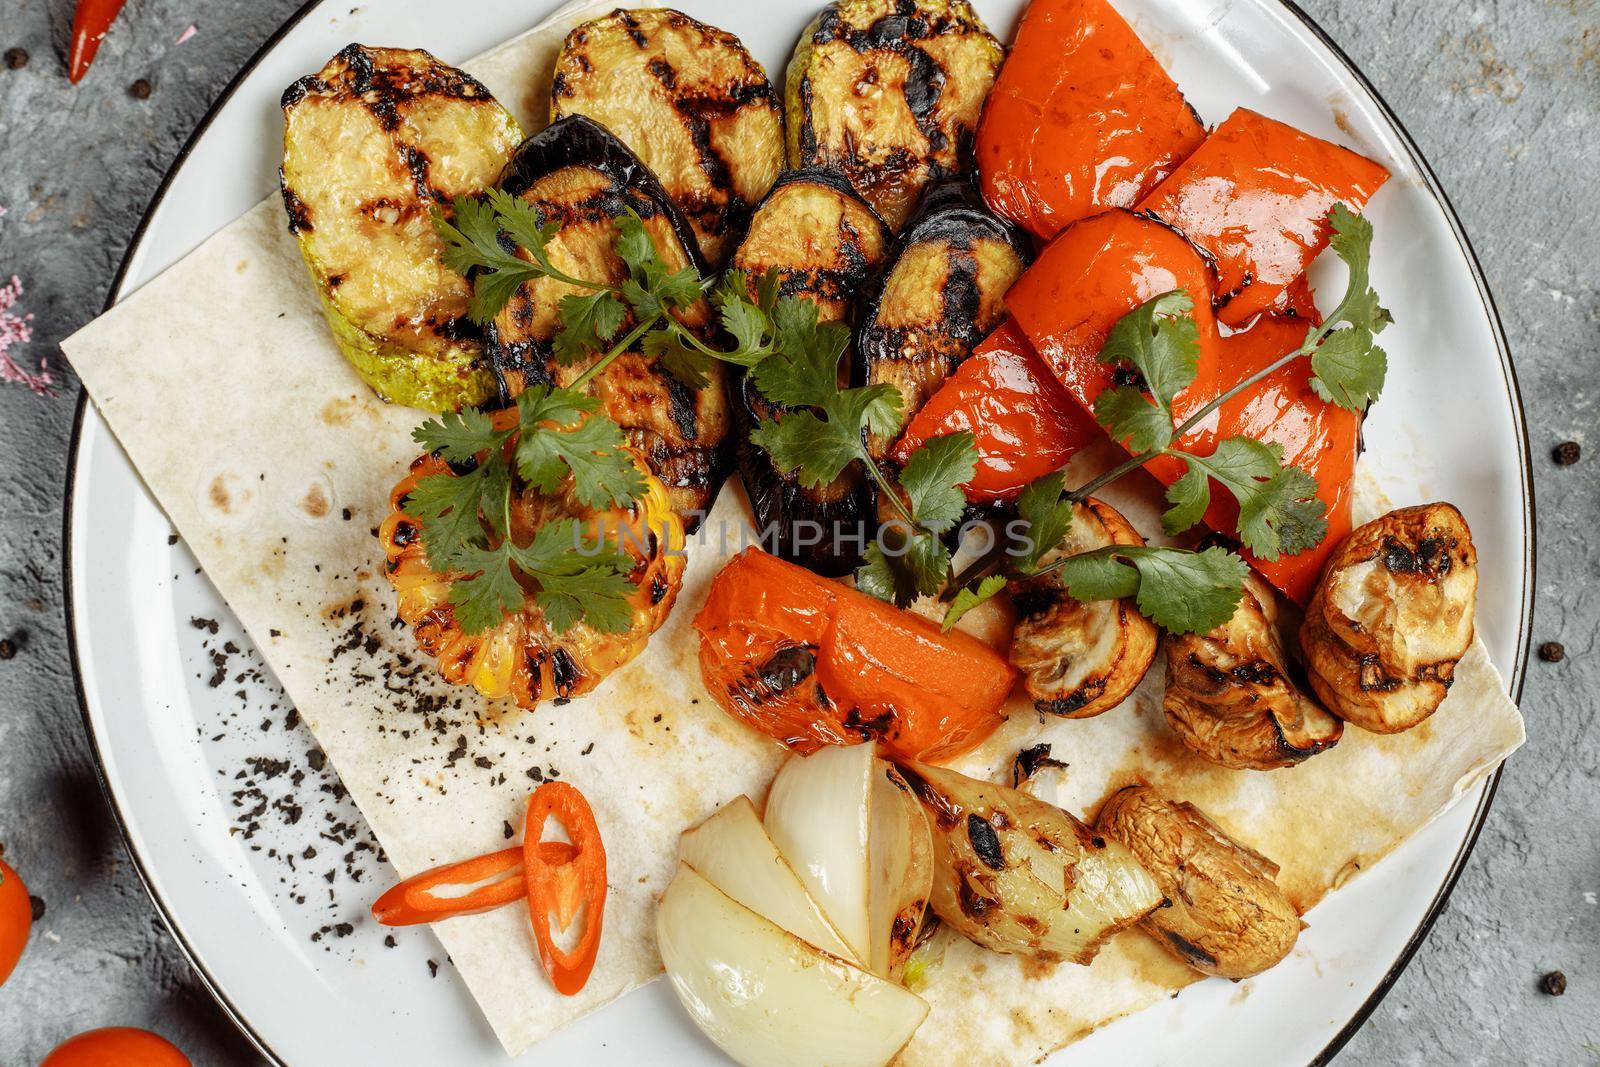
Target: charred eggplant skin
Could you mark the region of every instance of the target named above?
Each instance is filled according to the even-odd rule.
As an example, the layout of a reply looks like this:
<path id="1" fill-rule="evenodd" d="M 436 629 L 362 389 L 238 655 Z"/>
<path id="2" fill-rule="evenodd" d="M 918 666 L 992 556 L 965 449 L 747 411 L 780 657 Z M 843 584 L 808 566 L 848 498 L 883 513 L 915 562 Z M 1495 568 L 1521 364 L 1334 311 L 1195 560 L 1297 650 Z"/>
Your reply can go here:
<path id="1" fill-rule="evenodd" d="M 928 180 L 971 169 L 977 119 L 1005 53 L 966 0 L 836 0 L 825 7 L 803 33 L 787 71 L 785 92 L 789 165 L 796 167 L 826 166 L 840 169 L 894 231 L 899 229 Z"/>
<path id="2" fill-rule="evenodd" d="M 649 164 L 694 228 L 702 255 L 719 267 L 741 237 L 754 204 L 766 193 L 782 169 L 784 155 L 782 106 L 766 74 L 737 37 L 668 7 L 631 10 L 618 9 L 577 26 L 567 37 L 558 58 L 551 92 L 551 120 L 582 113 L 605 125 Z"/>
<path id="3" fill-rule="evenodd" d="M 941 179 L 929 185 L 863 296 L 852 367 L 852 384 L 893 383 L 902 394 L 907 421 L 1005 315 L 1002 297 L 1032 258 L 1031 242 L 1022 230 L 988 211 L 971 180 L 960 176 Z M 894 442 L 875 437 L 870 443 L 875 458 L 882 460 Z M 941 270 L 931 293 L 915 274 L 926 269 Z"/>
<path id="4" fill-rule="evenodd" d="M 464 318 L 470 286 L 442 262 L 442 245 L 432 229 L 430 212 L 492 183 L 521 136 L 515 121 L 479 81 L 420 50 L 373 48 L 351 43 L 318 71 L 294 81 L 281 96 L 285 125 L 280 182 L 291 234 L 295 236 L 339 349 L 364 381 L 384 400 L 437 411 L 482 403 L 492 395 L 493 383 L 483 361 L 480 332 Z"/>
<path id="5" fill-rule="evenodd" d="M 832 170 L 814 169 L 790 172 L 781 177 L 753 215 L 749 234 L 730 265 L 748 271 L 752 286 L 766 268 L 778 270 L 780 295 L 809 299 L 817 305 L 821 321 L 849 321 L 856 295 L 881 260 L 890 239 L 881 220 L 844 177 Z M 778 472 L 765 452 L 749 441 L 749 434 L 763 418 L 780 417 L 783 411 L 766 401 L 742 373 L 732 382 L 733 406 L 737 426 L 739 467 L 765 548 L 777 555 L 831 578 L 849 573 L 859 564 L 874 523 L 871 497 L 861 471 L 852 465 L 833 484 L 815 489 L 804 488 L 794 476 Z M 806 207 L 807 195 L 831 198 L 839 205 L 839 233 L 826 264 L 807 263 L 801 234 L 789 224 L 784 212 Z M 793 236 L 796 247 L 773 247 L 766 240 L 774 231 L 780 240 Z"/>
<path id="6" fill-rule="evenodd" d="M 721 366 L 712 366 L 710 384 L 698 390 L 677 379 L 640 352 L 628 352 L 590 385 L 668 490 L 674 508 L 692 531 L 732 466 L 732 442 Z M 581 173 L 599 179 L 573 211 L 604 223 L 632 211 L 646 222 L 663 255 L 709 276 L 691 227 L 649 168 L 607 129 L 585 116 L 573 114 L 522 143 L 507 165 L 498 184 L 506 192 L 521 198 L 554 174 Z M 535 302 L 519 293 L 486 329 L 486 351 L 503 405 L 531 385 L 566 385 L 580 368 L 558 366 L 550 336 L 541 336 L 528 320 Z M 592 232 L 606 245 L 585 258 L 592 262 L 614 262 L 617 270 L 623 269 L 613 250 L 614 230 L 610 225 L 596 225 Z M 709 305 L 698 324 L 685 324 L 709 330 Z M 660 249 L 664 237 L 672 239 L 676 249 Z"/>

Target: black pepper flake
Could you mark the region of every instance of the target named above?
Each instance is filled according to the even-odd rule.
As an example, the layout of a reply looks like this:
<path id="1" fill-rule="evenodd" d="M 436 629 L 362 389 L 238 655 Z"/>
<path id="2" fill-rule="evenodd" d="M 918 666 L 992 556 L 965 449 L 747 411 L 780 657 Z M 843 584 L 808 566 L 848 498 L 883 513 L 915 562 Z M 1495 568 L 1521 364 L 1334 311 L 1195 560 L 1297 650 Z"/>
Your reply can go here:
<path id="1" fill-rule="evenodd" d="M 439 966 L 437 962 L 431 958 L 427 960 L 430 977 L 437 977 Z"/>
<path id="2" fill-rule="evenodd" d="M 13 47 L 6 50 L 4 57 L 7 68 L 11 70 L 20 70 L 28 65 L 30 58 L 29 53 L 21 47 Z"/>
<path id="3" fill-rule="evenodd" d="M 580 755 L 585 756 L 589 755 L 594 750 L 594 742 L 590 741 L 580 752 Z"/>
<path id="4" fill-rule="evenodd" d="M 1564 972 L 1557 970 L 1545 974 L 1540 981 L 1540 988 L 1546 994 L 1552 996 L 1561 996 L 1566 992 L 1567 981 Z"/>
<path id="5" fill-rule="evenodd" d="M 1565 656 L 1564 646 L 1560 642 L 1552 641 L 1541 643 L 1538 650 L 1538 656 L 1543 662 L 1554 663 L 1561 662 Z"/>
<path id="6" fill-rule="evenodd" d="M 308 760 L 311 767 L 314 771 L 320 771 L 324 768 L 326 761 L 325 755 L 321 750 L 313 749 L 308 752 Z"/>
<path id="7" fill-rule="evenodd" d="M 32 922 L 37 923 L 44 918 L 46 911 L 46 905 L 44 900 L 38 896 L 30 895 L 29 899 L 31 910 L 31 916 Z"/>
<path id="8" fill-rule="evenodd" d="M 173 546 L 177 544 L 179 540 L 179 534 L 173 533 L 168 535 L 167 541 L 168 546 Z"/>
<path id="9" fill-rule="evenodd" d="M 492 761 L 487 757 L 481 755 L 474 758 L 473 762 L 478 767 L 482 769 L 490 769 L 493 765 Z"/>
<path id="10" fill-rule="evenodd" d="M 387 948 L 391 949 L 397 947 L 397 942 L 393 934 L 390 934 L 385 936 L 383 944 Z"/>
<path id="11" fill-rule="evenodd" d="M 199 617 L 191 617 L 190 622 L 191 626 L 197 629 L 204 630 L 213 635 L 218 634 L 219 626 L 218 620 Z"/>
<path id="12" fill-rule="evenodd" d="M 128 92 L 131 97 L 138 100 L 145 100 L 149 99 L 152 93 L 152 84 L 146 79 L 141 78 L 133 82 L 129 87 Z"/>
<path id="13" fill-rule="evenodd" d="M 1577 463 L 1581 457 L 1581 447 L 1577 441 L 1566 441 L 1556 445 L 1552 451 L 1553 462 L 1561 466 L 1569 466 Z"/>
<path id="14" fill-rule="evenodd" d="M 513 838 L 515 832 L 512 824 L 508 821 L 504 821 L 503 826 L 503 836 L 507 841 Z"/>
<path id="15" fill-rule="evenodd" d="M 354 931 L 354 925 L 345 921 L 334 925 L 333 931 L 336 936 L 342 938 L 350 936 Z"/>

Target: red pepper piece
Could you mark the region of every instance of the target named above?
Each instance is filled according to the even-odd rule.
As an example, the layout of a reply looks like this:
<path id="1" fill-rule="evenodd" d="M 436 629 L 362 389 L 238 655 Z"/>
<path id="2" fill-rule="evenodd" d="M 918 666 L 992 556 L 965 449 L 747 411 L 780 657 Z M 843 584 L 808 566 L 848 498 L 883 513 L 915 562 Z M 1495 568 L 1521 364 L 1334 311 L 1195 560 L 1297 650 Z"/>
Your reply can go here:
<path id="1" fill-rule="evenodd" d="M 1014 322 L 1008 319 L 984 340 L 915 415 L 891 455 L 903 465 L 912 452 L 934 437 L 965 431 L 972 432 L 978 456 L 974 477 L 962 487 L 972 502 L 1013 500 L 1028 483 L 1064 465 L 1076 451 L 1097 438 L 1100 431 L 1051 373 Z"/>
<path id="2" fill-rule="evenodd" d="M 106 33 L 125 4 L 125 0 L 79 0 L 75 10 L 70 42 L 68 62 L 69 82 L 77 84 L 87 72 Z"/>
<path id="3" fill-rule="evenodd" d="M 518 846 L 434 868 L 401 882 L 384 893 L 371 907 L 376 921 L 385 926 L 402 926 L 434 922 L 459 915 L 474 914 L 516 902 L 527 896 L 523 847 Z M 568 862 L 577 852 L 567 841 L 540 842 L 540 851 L 548 864 L 559 865 Z M 464 892 L 440 894 L 442 890 L 475 887 Z"/>
<path id="4" fill-rule="evenodd" d="M 991 208 L 1046 240 L 1076 221 L 1110 207 L 1131 208 L 1205 140 L 1205 129 L 1161 64 L 1106 0 L 1032 0 L 983 112 L 975 142 L 982 191 Z"/>
<path id="5" fill-rule="evenodd" d="M 587 982 L 597 958 L 602 933 L 607 886 L 607 855 L 592 811 L 581 791 L 566 782 L 556 781 L 543 783 L 529 799 L 523 849 L 529 911 L 542 963 L 557 991 L 569 997 L 579 992 Z M 545 823 L 552 817 L 563 827 L 575 852 L 563 860 L 552 860 L 540 839 Z M 557 947 L 551 925 L 552 913 L 560 930 L 569 928 L 580 909 L 584 912 L 584 927 L 571 951 Z"/>
<path id="6" fill-rule="evenodd" d="M 1177 228 L 1214 257 L 1218 275 L 1216 294 L 1219 320 L 1230 326 L 1239 326 L 1270 307 L 1326 246 L 1331 230 L 1326 221 L 1329 212 L 1338 201 L 1358 213 L 1388 177 L 1386 168 L 1356 153 L 1241 107 L 1211 133 L 1210 137 L 1138 206 Z"/>

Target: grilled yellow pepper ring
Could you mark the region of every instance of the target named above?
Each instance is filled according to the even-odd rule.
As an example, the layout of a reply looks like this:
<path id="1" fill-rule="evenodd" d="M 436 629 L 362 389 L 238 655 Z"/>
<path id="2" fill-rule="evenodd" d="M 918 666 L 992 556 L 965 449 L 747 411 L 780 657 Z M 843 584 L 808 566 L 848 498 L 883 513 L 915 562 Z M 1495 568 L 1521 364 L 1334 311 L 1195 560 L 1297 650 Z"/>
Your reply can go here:
<path id="1" fill-rule="evenodd" d="M 630 507 L 597 510 L 580 504 L 568 489 L 545 495 L 520 484 L 513 489 L 512 536 L 522 545 L 544 523 L 576 517 L 587 539 L 599 538 L 633 556 L 630 626 L 620 634 L 597 630 L 581 620 L 563 633 L 556 633 L 529 592 L 522 607 L 482 634 L 465 634 L 450 600 L 451 586 L 467 574 L 431 569 L 424 550 L 419 522 L 403 512 L 405 500 L 424 476 L 455 473 L 444 459 L 429 453 L 417 459 L 391 493 L 390 510 L 378 533 L 386 554 L 385 573 L 397 592 L 397 614 L 412 629 L 420 649 L 437 659 L 437 671 L 452 684 L 469 685 L 489 699 L 508 698 L 527 710 L 552 697 L 558 705 L 597 687 L 604 677 L 636 657 L 666 618 L 681 587 L 685 562 L 683 526 L 669 504 L 666 489 L 636 454 L 634 459 L 645 476 L 645 493 Z"/>

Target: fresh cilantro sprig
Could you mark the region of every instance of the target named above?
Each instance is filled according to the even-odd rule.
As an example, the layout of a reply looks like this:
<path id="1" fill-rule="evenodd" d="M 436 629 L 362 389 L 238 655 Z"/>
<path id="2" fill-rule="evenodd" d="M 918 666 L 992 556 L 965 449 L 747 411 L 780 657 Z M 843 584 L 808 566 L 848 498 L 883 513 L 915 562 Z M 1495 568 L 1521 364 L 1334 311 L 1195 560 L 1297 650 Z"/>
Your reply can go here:
<path id="1" fill-rule="evenodd" d="M 558 634 L 582 620 L 603 632 L 622 632 L 629 626 L 632 558 L 615 547 L 584 539 L 574 518 L 541 524 L 526 545 L 517 545 L 511 534 L 511 510 L 517 477 L 535 490 L 554 493 L 570 478 L 574 496 L 588 507 L 626 506 L 643 494 L 645 478 L 625 446 L 619 427 L 598 413 L 598 400 L 570 390 L 540 385 L 518 396 L 516 424 L 499 430 L 489 415 L 471 409 L 430 419 L 412 433 L 415 441 L 464 471 L 423 476 L 407 498 L 404 510 L 420 523 L 424 550 L 433 569 L 461 573 L 449 589 L 457 620 L 468 635 L 489 629 L 520 609 L 529 593 Z"/>
<path id="2" fill-rule="evenodd" d="M 1135 455 L 1079 488 L 1064 494 L 1062 472 L 1047 475 L 1026 488 L 1018 501 L 1018 514 L 1030 535 L 1008 562 L 1011 573 L 1021 578 L 1057 571 L 1071 594 L 1082 601 L 1135 595 L 1141 611 L 1172 632 L 1207 631 L 1229 618 L 1239 602 L 1246 563 L 1220 547 L 1197 552 L 1163 547 L 1115 546 L 1039 564 L 1070 530 L 1072 505 L 1159 455 L 1172 456 L 1185 463 L 1185 473 L 1167 488 L 1163 528 L 1174 537 L 1199 523 L 1210 504 L 1213 481 L 1236 498 L 1240 542 L 1259 558 L 1270 560 L 1309 549 L 1327 536 L 1326 512 L 1315 479 L 1303 469 L 1282 464 L 1282 446 L 1238 435 L 1220 440 L 1208 456 L 1191 452 L 1175 444 L 1225 402 L 1298 359 L 1310 357 L 1313 388 L 1323 400 L 1360 413 L 1382 392 L 1387 357 L 1372 339 L 1393 320 L 1370 285 L 1371 224 L 1339 203 L 1330 214 L 1330 247 L 1349 269 L 1346 292 L 1332 314 L 1319 326 L 1309 327 L 1303 344 L 1238 383 L 1174 426 L 1173 400 L 1194 382 L 1198 366 L 1198 335 L 1189 295 L 1180 290 L 1160 295 L 1129 312 L 1111 329 L 1099 361 L 1130 367 L 1140 383 L 1108 388 L 1095 399 L 1095 419 Z M 946 628 L 1004 586 L 998 575 L 982 575 L 982 568 L 954 579 L 955 594 L 945 616 Z"/>

